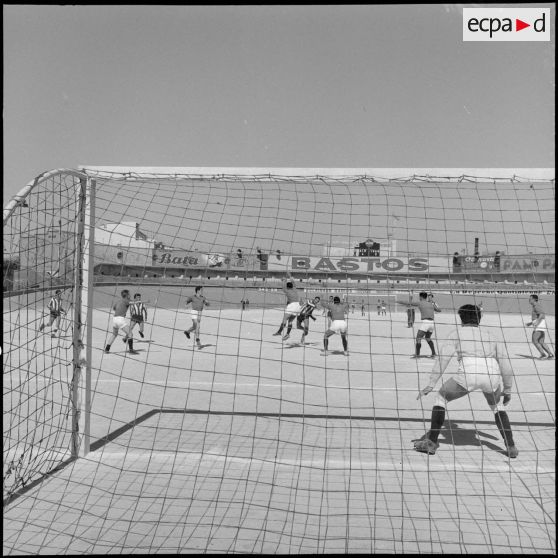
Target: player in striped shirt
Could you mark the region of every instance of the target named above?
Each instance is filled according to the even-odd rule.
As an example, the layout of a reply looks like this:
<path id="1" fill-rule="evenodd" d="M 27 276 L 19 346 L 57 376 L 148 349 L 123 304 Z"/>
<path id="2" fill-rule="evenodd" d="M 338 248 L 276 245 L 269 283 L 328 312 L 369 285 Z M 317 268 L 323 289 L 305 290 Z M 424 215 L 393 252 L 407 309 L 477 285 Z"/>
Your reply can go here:
<path id="1" fill-rule="evenodd" d="M 189 340 L 190 338 L 190 333 L 195 331 L 195 341 L 198 349 L 202 349 L 199 334 L 200 336 L 200 329 L 202 314 L 204 307 L 210 305 L 203 294 L 203 286 L 196 286 L 194 295 L 186 298 L 185 305 L 191 304 L 191 308 L 189 312 L 192 319 L 192 325 L 189 329 L 184 331 L 184 333 Z"/>
<path id="2" fill-rule="evenodd" d="M 144 334 L 143 334 L 145 321 L 146 321 L 148 316 L 147 311 L 145 304 L 141 300 L 141 294 L 137 292 L 134 296 L 134 302 L 130 304 L 129 308 L 131 313 L 130 328 L 130 334 L 137 323 L 139 327 L 139 334 L 141 338 L 144 338 Z"/>
<path id="3" fill-rule="evenodd" d="M 339 297 L 335 296 L 333 300 L 333 304 L 328 305 L 331 316 L 331 323 L 325 333 L 323 341 L 324 347 L 322 354 L 327 356 L 328 352 L 328 346 L 329 338 L 336 333 L 340 333 L 342 341 L 345 356 L 348 355 L 347 327 L 346 315 L 348 312 L 348 305 L 345 303 L 342 304 Z"/>
<path id="4" fill-rule="evenodd" d="M 545 313 L 538 299 L 538 295 L 534 294 L 529 297 L 529 302 L 532 307 L 531 322 L 526 323 L 527 326 L 533 326 L 532 342 L 539 351 L 540 355 L 540 359 L 553 359 L 554 355 L 552 352 L 544 342 L 546 328 L 546 318 Z"/>
<path id="5" fill-rule="evenodd" d="M 276 336 L 280 335 L 287 324 L 287 331 L 282 339 L 287 340 L 291 331 L 293 322 L 301 310 L 300 299 L 298 292 L 293 279 L 290 273 L 287 273 L 287 278 L 284 283 L 283 287 L 283 291 L 286 296 L 287 304 L 281 324 L 278 331 L 272 335 Z"/>
<path id="6" fill-rule="evenodd" d="M 515 459 L 518 455 L 506 409 L 512 397 L 513 373 L 506 346 L 501 333 L 494 334 L 489 330 L 481 330 L 480 325 L 482 314 L 478 306 L 468 304 L 459 308 L 458 314 L 461 320 L 461 327 L 451 333 L 441 346 L 440 359 L 434 364 L 428 385 L 419 392 L 417 400 L 431 392 L 453 358 L 457 356 L 458 366 L 457 373 L 443 383 L 436 396 L 436 400 L 432 409 L 430 430 L 421 438 L 415 441 L 415 447 L 417 451 L 434 455 L 438 447 L 438 437 L 444 421 L 447 403 L 465 396 L 476 390 L 482 391 L 487 403 L 494 414 L 497 427 L 505 442 L 508 457 Z M 502 394 L 504 399 L 500 405 Z"/>
<path id="7" fill-rule="evenodd" d="M 312 314 L 316 309 L 320 301 L 320 297 L 317 296 L 312 299 L 312 301 L 308 300 L 302 308 L 297 318 L 297 329 L 303 330 L 303 332 L 300 343 L 304 345 L 305 338 L 309 331 L 309 320 L 317 321 L 316 319 Z"/>
<path id="8" fill-rule="evenodd" d="M 410 358 L 420 358 L 421 342 L 422 338 L 425 338 L 432 352 L 431 358 L 435 358 L 436 353 L 433 341 L 431 339 L 432 334 L 434 331 L 434 314 L 442 311 L 441 310 L 434 300 L 432 293 L 421 292 L 419 295 L 419 303 L 408 302 L 410 306 L 417 306 L 420 311 L 422 323 L 417 333 L 415 347 L 415 354 Z"/>
<path id="9" fill-rule="evenodd" d="M 66 314 L 66 312 L 62 307 L 62 290 L 56 290 L 54 295 L 51 299 L 48 305 L 49 313 L 49 322 L 46 326 L 51 327 L 54 322 L 55 324 L 55 328 L 51 334 L 51 338 L 55 338 L 59 328 L 60 328 L 60 325 L 62 314 Z M 45 324 L 43 320 L 39 328 L 39 332 L 43 331 Z"/>

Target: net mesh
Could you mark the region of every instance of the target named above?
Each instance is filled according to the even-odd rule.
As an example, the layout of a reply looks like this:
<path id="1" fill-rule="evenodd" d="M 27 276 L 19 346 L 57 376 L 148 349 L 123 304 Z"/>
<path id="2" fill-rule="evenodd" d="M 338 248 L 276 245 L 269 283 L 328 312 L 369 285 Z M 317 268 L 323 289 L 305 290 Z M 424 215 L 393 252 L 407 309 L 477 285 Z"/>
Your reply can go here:
<path id="1" fill-rule="evenodd" d="M 552 361 L 540 360 L 531 339 L 529 294 L 537 293 L 546 313 L 546 345 L 554 352 L 554 182 L 517 179 L 415 177 L 391 180 L 366 176 L 293 176 L 115 172 L 85 169 L 84 175 L 59 173 L 35 186 L 4 221 L 4 303 L 10 305 L 4 319 L 4 446 L 5 552 L 103 553 L 108 552 L 454 552 L 555 551 L 554 442 L 554 370 Z M 435 456 L 414 452 L 413 444 L 429 427 L 434 395 L 417 400 L 417 392 L 426 385 L 432 366 L 430 359 L 412 359 L 420 317 L 410 306 L 422 291 L 432 292 L 442 311 L 435 319 L 434 348 L 438 348 L 458 323 L 457 310 L 464 303 L 482 305 L 484 330 L 502 333 L 516 378 L 509 417 L 520 456 L 512 461 L 484 398 L 477 391 L 449 404 Z M 301 299 L 338 297 L 347 305 L 348 355 L 339 335 L 329 337 L 329 355 L 322 354 L 324 333 L 331 326 L 326 307 L 317 305 L 303 344 L 296 320 L 280 329 L 287 303 L 281 286 L 289 273 Z M 79 308 L 90 329 L 87 336 L 70 311 L 62 321 L 60 338 L 36 331 L 58 284 L 63 286 L 62 308 L 74 309 L 76 279 L 82 262 L 73 257 L 82 238 L 78 213 L 86 201 L 94 223 L 85 233 L 85 246 L 93 249 L 93 269 L 85 282 Z M 124 289 L 139 295 L 148 315 L 131 327 L 132 344 L 120 333 L 105 352 L 113 331 L 114 307 Z M 90 408 L 82 409 L 80 426 L 70 420 L 75 398 L 75 331 L 87 346 Z M 198 285 L 210 304 L 203 310 L 198 333 L 193 327 L 190 301 Z M 72 430 L 91 452 L 71 461 Z M 50 245 L 43 259 L 31 260 L 39 244 Z M 87 176 L 87 198 L 78 187 Z M 454 359 L 446 375 L 458 370 Z M 431 353 L 424 340 L 422 354 Z"/>

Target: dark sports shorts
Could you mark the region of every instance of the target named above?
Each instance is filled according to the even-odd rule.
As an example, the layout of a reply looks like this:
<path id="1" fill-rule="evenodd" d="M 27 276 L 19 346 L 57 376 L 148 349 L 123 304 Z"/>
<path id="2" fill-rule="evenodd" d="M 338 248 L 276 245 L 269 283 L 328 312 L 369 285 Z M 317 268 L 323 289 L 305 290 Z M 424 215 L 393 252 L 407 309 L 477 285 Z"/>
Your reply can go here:
<path id="1" fill-rule="evenodd" d="M 139 324 L 144 322 L 142 321 L 144 321 L 142 316 L 131 316 L 131 322 L 137 323 Z"/>
<path id="2" fill-rule="evenodd" d="M 56 318 L 61 316 L 61 312 L 58 312 L 50 311 L 50 316 Z"/>

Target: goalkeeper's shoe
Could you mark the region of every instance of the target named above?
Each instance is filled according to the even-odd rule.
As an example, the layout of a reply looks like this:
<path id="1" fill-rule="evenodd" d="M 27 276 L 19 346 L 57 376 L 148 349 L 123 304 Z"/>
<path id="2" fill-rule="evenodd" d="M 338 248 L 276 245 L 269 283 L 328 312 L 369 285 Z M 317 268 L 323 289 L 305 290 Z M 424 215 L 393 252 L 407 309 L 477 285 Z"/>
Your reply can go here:
<path id="1" fill-rule="evenodd" d="M 140 331 L 139 330 L 139 334 L 141 338 L 144 338 L 144 334 Z"/>
<path id="2" fill-rule="evenodd" d="M 414 447 L 416 451 L 429 454 L 430 455 L 434 455 L 440 444 L 434 442 L 428 438 L 418 440 L 414 443 Z"/>
<path id="3" fill-rule="evenodd" d="M 185 330 L 184 333 L 187 338 L 190 339 L 190 334 L 189 332 Z"/>
<path id="4" fill-rule="evenodd" d="M 519 453 L 516 447 L 514 446 L 510 446 L 509 448 L 508 446 L 507 453 L 508 457 L 513 458 L 517 458 Z"/>

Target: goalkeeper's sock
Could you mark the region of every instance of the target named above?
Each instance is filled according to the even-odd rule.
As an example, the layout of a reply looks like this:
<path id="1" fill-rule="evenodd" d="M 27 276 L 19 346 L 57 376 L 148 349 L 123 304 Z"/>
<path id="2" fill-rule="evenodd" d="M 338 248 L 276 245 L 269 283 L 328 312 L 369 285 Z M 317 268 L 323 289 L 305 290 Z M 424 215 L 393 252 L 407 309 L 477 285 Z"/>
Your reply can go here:
<path id="1" fill-rule="evenodd" d="M 445 419 L 445 408 L 440 406 L 434 406 L 432 410 L 431 421 L 431 427 L 427 437 L 433 442 L 436 443 Z"/>
<path id="2" fill-rule="evenodd" d="M 512 431 L 507 412 L 503 411 L 497 411 L 495 414 L 495 419 L 498 429 L 508 448 L 515 446 Z"/>
<path id="3" fill-rule="evenodd" d="M 344 351 L 347 351 L 348 349 L 348 344 L 347 337 L 343 335 L 342 337 L 341 335 L 342 340 L 342 344 L 343 344 Z"/>
<path id="4" fill-rule="evenodd" d="M 421 344 L 419 341 L 415 346 L 415 355 L 418 356 L 420 355 L 421 349 Z"/>
<path id="5" fill-rule="evenodd" d="M 326 338 L 325 337 L 323 342 L 324 348 L 324 350 L 327 351 L 328 349 L 328 339 Z"/>

